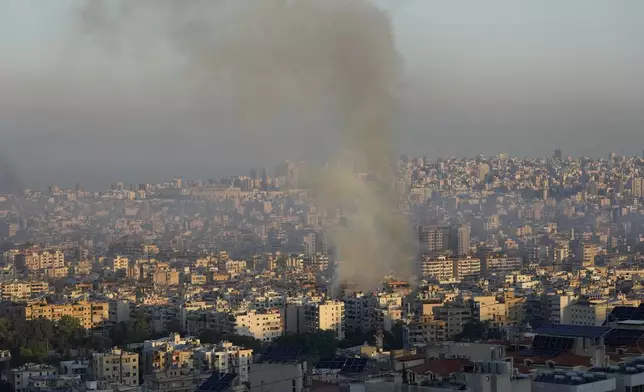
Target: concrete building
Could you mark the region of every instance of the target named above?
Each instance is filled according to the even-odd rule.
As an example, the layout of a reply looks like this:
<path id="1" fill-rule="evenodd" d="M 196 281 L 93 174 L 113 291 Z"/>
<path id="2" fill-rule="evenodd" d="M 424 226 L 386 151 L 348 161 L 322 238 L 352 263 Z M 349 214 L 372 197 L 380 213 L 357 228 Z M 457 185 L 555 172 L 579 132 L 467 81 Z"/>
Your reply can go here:
<path id="1" fill-rule="evenodd" d="M 422 252 L 443 252 L 449 249 L 449 235 L 450 229 L 449 225 L 424 225 L 418 227 L 418 239 L 420 246 Z"/>
<path id="2" fill-rule="evenodd" d="M 463 326 L 473 320 L 472 308 L 461 304 L 451 303 L 447 303 L 442 306 L 433 308 L 434 315 L 434 319 L 444 321 L 447 326 L 446 334 L 448 339 L 452 338 L 463 331 Z"/>
<path id="3" fill-rule="evenodd" d="M 233 324 L 232 328 L 235 334 L 245 336 L 250 336 L 255 338 L 264 342 L 269 342 L 282 335 L 283 329 L 282 313 L 278 310 L 267 310 L 261 309 L 259 310 L 253 310 L 238 314 L 232 316 Z"/>
<path id="4" fill-rule="evenodd" d="M 92 357 L 92 375 L 96 380 L 114 382 L 127 385 L 139 385 L 139 354 L 125 351 L 120 349 L 115 348 L 105 353 L 94 353 Z"/>
<path id="5" fill-rule="evenodd" d="M 532 392 L 609 392 L 616 391 L 616 379 L 607 377 L 597 373 L 575 372 L 551 371 L 547 371 L 536 376 L 532 384 Z"/>
<path id="6" fill-rule="evenodd" d="M 593 378 L 601 379 L 604 377 L 614 380 L 615 384 L 614 392 L 631 392 L 644 390 L 644 357 L 640 356 L 631 361 L 626 363 L 622 366 L 598 367 L 591 368 L 585 375 L 590 379 L 589 375 L 593 376 Z"/>
<path id="7" fill-rule="evenodd" d="M 64 253 L 59 250 L 53 250 L 41 250 L 33 251 L 35 250 L 28 251 L 15 255 L 16 266 L 20 268 L 25 268 L 31 271 L 41 270 L 42 269 L 64 267 L 65 265 L 65 260 Z"/>
<path id="8" fill-rule="evenodd" d="M 250 378 L 250 392 L 302 392 L 305 387 L 307 368 L 306 362 L 285 362 L 283 363 L 254 363 L 251 365 Z"/>
<path id="9" fill-rule="evenodd" d="M 460 256 L 464 256 L 470 254 L 471 228 L 467 225 L 457 225 L 450 228 L 449 240 L 450 244 L 450 249 L 454 255 Z"/>
<path id="10" fill-rule="evenodd" d="M 354 331 L 359 330 L 366 331 L 370 331 L 374 329 L 374 318 L 375 320 L 374 310 L 377 304 L 377 298 L 373 295 L 361 293 L 355 293 L 344 299 L 345 313 L 345 324 L 347 331 Z"/>
<path id="11" fill-rule="evenodd" d="M 406 344 L 412 347 L 425 347 L 430 344 L 446 341 L 447 339 L 447 322 L 440 320 L 435 320 L 430 316 L 426 315 L 420 317 L 419 321 L 413 321 L 407 324 L 403 328 L 403 339 Z"/>
<path id="12" fill-rule="evenodd" d="M 203 371 L 214 371 L 222 373 L 234 373 L 238 375 L 241 382 L 249 382 L 249 377 L 250 367 L 253 361 L 253 350 L 234 345 L 230 342 L 223 342 L 213 347 L 203 347 L 194 351 L 195 364 Z"/>
<path id="13" fill-rule="evenodd" d="M 152 373 L 143 376 L 143 390 L 146 392 L 193 392 L 197 390 L 199 386 L 203 384 L 212 374 L 211 372 L 200 372 L 194 369 L 182 368 L 176 368 Z"/>
<path id="14" fill-rule="evenodd" d="M 482 259 L 481 264 L 482 275 L 487 276 L 493 274 L 505 274 L 510 273 L 514 271 L 520 271 L 523 266 L 523 261 L 520 257 L 498 256 L 489 256 Z"/>
<path id="15" fill-rule="evenodd" d="M 454 273 L 455 279 L 460 281 L 468 279 L 475 279 L 481 276 L 481 263 L 480 259 L 468 256 L 467 257 L 454 260 Z"/>
<path id="16" fill-rule="evenodd" d="M 305 311 L 305 322 L 307 326 L 307 330 L 311 332 L 319 330 L 330 330 L 334 331 L 338 340 L 343 340 L 345 336 L 345 306 L 343 302 L 335 300 L 328 300 L 324 302 L 318 302 L 308 303 L 304 305 Z"/>
<path id="17" fill-rule="evenodd" d="M 435 257 L 423 256 L 420 262 L 420 272 L 423 277 L 435 279 L 439 281 L 453 281 L 455 278 L 453 261 L 444 256 Z"/>
<path id="18" fill-rule="evenodd" d="M 56 368 L 45 364 L 39 364 L 27 363 L 27 364 L 11 370 L 11 376 L 10 381 L 14 388 L 14 392 L 27 392 L 29 389 L 30 378 L 41 376 L 51 376 L 59 374 Z"/>
<path id="19" fill-rule="evenodd" d="M 0 284 L 0 291 L 2 300 L 9 301 L 15 301 L 26 300 L 36 296 L 49 293 L 49 283 L 42 281 L 23 282 L 21 281 L 12 281 L 10 282 L 4 282 Z"/>
<path id="20" fill-rule="evenodd" d="M 92 302 L 80 301 L 80 302 L 64 304 L 50 304 L 42 302 L 28 304 L 8 303 L 0 304 L 0 315 L 11 318 L 20 318 L 26 320 L 30 320 L 38 318 L 45 318 L 52 321 L 58 321 L 64 316 L 69 316 L 78 319 L 85 329 L 96 327 L 109 320 L 109 306 L 107 302 Z"/>

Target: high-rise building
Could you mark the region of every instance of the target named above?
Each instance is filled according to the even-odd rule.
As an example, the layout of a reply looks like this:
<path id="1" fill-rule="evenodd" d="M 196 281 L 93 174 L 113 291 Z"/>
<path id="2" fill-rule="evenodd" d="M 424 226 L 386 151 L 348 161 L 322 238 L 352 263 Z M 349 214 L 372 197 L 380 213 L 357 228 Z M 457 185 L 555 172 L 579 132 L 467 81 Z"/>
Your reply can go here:
<path id="1" fill-rule="evenodd" d="M 442 252 L 449 249 L 449 235 L 450 229 L 448 225 L 424 225 L 418 227 L 418 238 L 421 250 L 424 252 Z"/>
<path id="2" fill-rule="evenodd" d="M 320 330 L 330 330 L 334 331 L 338 340 L 343 340 L 345 336 L 345 306 L 343 302 L 335 300 L 329 300 L 325 302 L 315 302 L 305 304 L 305 323 L 309 332 L 312 332 Z"/>
<path id="3" fill-rule="evenodd" d="M 468 254 L 470 250 L 471 228 L 467 225 L 456 225 L 451 228 L 449 235 L 449 245 L 450 249 L 454 254 L 459 256 Z"/>
<path id="4" fill-rule="evenodd" d="M 632 196 L 635 197 L 639 198 L 644 196 L 644 182 L 642 178 L 640 177 L 633 177 L 631 181 L 631 186 Z"/>
<path id="5" fill-rule="evenodd" d="M 560 160 L 562 159 L 562 151 L 559 149 L 555 149 L 554 152 L 554 158 Z"/>
<path id="6" fill-rule="evenodd" d="M 303 242 L 305 255 L 311 263 L 314 263 L 316 259 L 316 232 L 308 232 L 303 238 Z"/>

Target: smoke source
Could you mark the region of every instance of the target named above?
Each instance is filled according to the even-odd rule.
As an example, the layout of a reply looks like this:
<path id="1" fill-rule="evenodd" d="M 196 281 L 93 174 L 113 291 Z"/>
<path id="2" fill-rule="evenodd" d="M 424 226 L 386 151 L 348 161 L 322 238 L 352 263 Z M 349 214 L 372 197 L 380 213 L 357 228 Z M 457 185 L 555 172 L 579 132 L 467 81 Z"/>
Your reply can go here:
<path id="1" fill-rule="evenodd" d="M 341 211 L 345 220 L 330 232 L 341 262 L 337 272 L 339 281 L 351 281 L 364 291 L 376 288 L 383 277 L 393 271 L 406 275 L 410 273 L 406 243 L 412 238 L 404 218 L 396 210 L 400 201 L 393 185 L 395 179 L 391 170 L 392 144 L 395 140 L 390 121 L 393 108 L 391 91 L 396 81 L 398 60 L 388 15 L 366 0 L 301 0 L 169 1 L 104 2 L 93 0 L 82 10 L 83 22 L 92 43 L 121 55 L 126 53 L 144 56 L 153 48 L 168 47 L 178 55 L 177 75 L 191 107 L 207 121 L 218 121 L 207 116 L 215 105 L 225 105 L 235 120 L 236 128 L 247 133 L 251 144 L 280 152 L 279 144 L 293 145 L 284 137 L 283 128 L 297 129 L 298 151 L 307 154 L 329 145 L 342 146 L 327 153 L 328 166 L 314 177 L 313 183 L 319 203 L 328 211 Z"/>

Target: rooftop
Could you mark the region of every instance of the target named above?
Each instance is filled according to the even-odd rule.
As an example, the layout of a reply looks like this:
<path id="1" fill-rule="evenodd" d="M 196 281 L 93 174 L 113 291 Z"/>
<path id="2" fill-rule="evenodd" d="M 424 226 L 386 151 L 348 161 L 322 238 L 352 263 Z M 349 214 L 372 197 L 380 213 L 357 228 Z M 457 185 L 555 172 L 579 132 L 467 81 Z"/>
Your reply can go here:
<path id="1" fill-rule="evenodd" d="M 591 383 L 604 380 L 608 380 L 606 376 L 598 373 L 574 372 L 568 372 L 557 371 L 553 372 L 546 372 L 539 374 L 534 378 L 534 382 L 541 383 L 546 383 L 570 385 L 579 385 Z"/>

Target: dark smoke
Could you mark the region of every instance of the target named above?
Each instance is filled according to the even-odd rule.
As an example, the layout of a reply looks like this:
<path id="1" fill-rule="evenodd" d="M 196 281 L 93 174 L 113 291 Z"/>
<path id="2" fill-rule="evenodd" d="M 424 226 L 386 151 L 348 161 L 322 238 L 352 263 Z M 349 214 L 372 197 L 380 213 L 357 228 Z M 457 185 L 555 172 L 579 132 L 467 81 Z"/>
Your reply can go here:
<path id="1" fill-rule="evenodd" d="M 90 1 L 82 11 L 83 30 L 90 33 L 88 43 L 101 47 L 117 56 L 135 56 L 141 61 L 154 61 L 154 50 L 171 50 L 179 60 L 173 75 L 190 107 L 214 128 L 219 120 L 209 114 L 225 105 L 237 128 L 255 148 L 268 150 L 278 158 L 288 158 L 287 152 L 278 147 L 291 141 L 283 139 L 295 129 L 301 141 L 299 153 L 313 154 L 330 140 L 337 148 L 326 155 L 330 165 L 313 179 L 319 203 L 329 213 L 341 209 L 346 220 L 331 231 L 341 259 L 338 280 L 352 280 L 364 290 L 374 289 L 383 277 L 392 271 L 406 275 L 410 273 L 406 243 L 411 237 L 405 221 L 397 211 L 400 198 L 392 185 L 395 179 L 390 166 L 396 136 L 392 129 L 391 118 L 394 105 L 392 91 L 397 81 L 399 63 L 388 15 L 366 0 L 290 0 L 176 1 L 157 0 L 153 1 Z"/>

